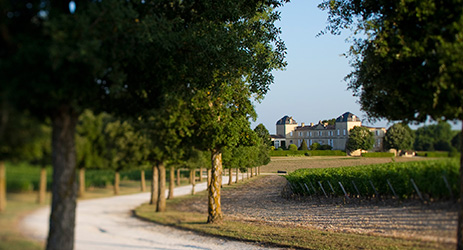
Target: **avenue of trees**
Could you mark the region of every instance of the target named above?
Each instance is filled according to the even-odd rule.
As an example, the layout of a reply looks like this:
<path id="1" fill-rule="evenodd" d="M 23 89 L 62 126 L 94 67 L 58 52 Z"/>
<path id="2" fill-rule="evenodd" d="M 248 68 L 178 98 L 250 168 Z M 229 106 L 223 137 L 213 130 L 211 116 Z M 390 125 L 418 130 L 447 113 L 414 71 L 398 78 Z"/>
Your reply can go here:
<path id="1" fill-rule="evenodd" d="M 220 181 L 222 169 L 222 151 L 227 147 L 257 144 L 255 134 L 249 127 L 249 119 L 256 117 L 250 98 L 262 99 L 273 81 L 272 70 L 284 68 L 285 47 L 279 37 L 280 31 L 274 24 L 280 17 L 274 9 L 281 5 L 284 1 L 167 1 L 76 1 L 76 10 L 71 13 L 67 1 L 7 1 L 0 5 L 2 15 L 0 43 L 0 70 L 2 77 L 0 88 L 0 140 L 2 150 L 0 158 L 0 174 L 5 160 L 14 159 L 22 139 L 14 130 L 19 128 L 11 114 L 27 113 L 42 122 L 50 121 L 51 162 L 53 167 L 52 200 L 47 249 L 73 249 L 77 192 L 77 167 L 83 169 L 97 163 L 86 159 L 85 141 L 76 141 L 76 132 L 88 134 L 84 131 L 76 131 L 79 116 L 88 108 L 98 115 L 103 110 L 118 118 L 106 126 L 102 140 L 112 145 L 101 160 L 118 171 L 130 165 L 146 162 L 157 168 L 160 183 L 164 178 L 166 161 L 172 154 L 164 144 L 150 143 L 158 135 L 175 140 L 182 146 L 191 145 L 211 154 L 212 177 L 209 187 L 209 222 L 219 222 L 223 216 L 220 207 Z M 184 134 L 172 133 L 171 128 L 180 128 Z M 76 154 L 76 146 L 83 148 L 81 156 Z M 143 139 L 130 141 L 129 137 Z"/>
<path id="2" fill-rule="evenodd" d="M 385 118 L 391 121 L 422 122 L 431 119 L 436 121 L 445 120 L 463 120 L 463 87 L 461 83 L 463 78 L 463 0 L 442 1 L 430 0 L 381 1 L 367 0 L 354 1 L 350 0 L 324 0 L 319 7 L 328 12 L 328 25 L 326 31 L 336 35 L 346 29 L 350 29 L 354 37 L 349 55 L 354 69 L 347 77 L 349 87 L 359 99 L 362 108 L 370 118 Z M 460 172 L 461 191 L 457 236 L 457 249 L 463 249 L 463 157 Z M 361 38 L 355 36 L 361 34 Z"/>

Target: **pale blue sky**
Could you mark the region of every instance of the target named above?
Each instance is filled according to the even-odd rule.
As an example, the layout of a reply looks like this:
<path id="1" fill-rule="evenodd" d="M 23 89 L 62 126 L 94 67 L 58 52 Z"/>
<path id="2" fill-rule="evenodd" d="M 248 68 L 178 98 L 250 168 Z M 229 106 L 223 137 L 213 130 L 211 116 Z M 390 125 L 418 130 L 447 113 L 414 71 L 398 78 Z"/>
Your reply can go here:
<path id="1" fill-rule="evenodd" d="M 348 59 L 341 55 L 348 51 L 350 44 L 345 41 L 350 32 L 345 32 L 345 35 L 337 36 L 327 34 L 317 37 L 318 33 L 326 27 L 327 14 L 316 7 L 321 0 L 293 0 L 279 9 L 281 16 L 281 21 L 276 24 L 282 28 L 281 38 L 285 41 L 287 49 L 287 58 L 288 65 L 285 71 L 274 72 L 275 80 L 274 84 L 270 86 L 270 90 L 262 102 L 255 104 L 258 118 L 250 127 L 254 128 L 258 123 L 263 123 L 271 134 L 275 134 L 277 120 L 286 115 L 292 116 L 299 123 L 316 123 L 320 120 L 335 118 L 348 111 L 355 114 L 361 118 L 365 125 L 387 127 L 392 125 L 386 121 L 369 124 L 366 120 L 366 114 L 360 111 L 360 106 L 350 90 L 347 90 L 347 84 L 344 78 L 351 70 Z M 454 129 L 460 129 L 461 125 L 453 125 Z"/>
<path id="2" fill-rule="evenodd" d="M 325 28 L 327 14 L 316 7 L 320 1 L 308 0 L 293 0 L 281 8 L 281 20 L 277 25 L 281 27 L 282 31 L 281 37 L 285 42 L 287 49 L 287 59 L 288 65 L 285 71 L 278 71 L 274 73 L 275 81 L 262 103 L 256 105 L 258 120 L 251 126 L 253 127 L 262 122 L 272 134 L 275 133 L 275 122 L 285 115 L 292 116 L 299 123 L 316 123 L 320 120 L 335 118 L 348 111 L 362 118 L 366 117 L 356 102 L 356 98 L 352 96 L 352 92 L 347 89 L 347 84 L 343 79 L 351 70 L 348 59 L 341 55 L 349 49 L 349 44 L 345 41 L 346 35 L 336 36 L 329 34 L 316 37 L 319 32 Z M 384 126 L 386 122 L 373 125 Z"/>

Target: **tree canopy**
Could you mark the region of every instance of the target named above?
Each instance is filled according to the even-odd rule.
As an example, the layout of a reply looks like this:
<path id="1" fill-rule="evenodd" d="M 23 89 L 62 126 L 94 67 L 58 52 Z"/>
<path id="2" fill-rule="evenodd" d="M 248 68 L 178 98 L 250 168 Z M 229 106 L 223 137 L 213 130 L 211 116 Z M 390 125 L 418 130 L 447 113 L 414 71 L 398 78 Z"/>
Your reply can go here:
<path id="1" fill-rule="evenodd" d="M 415 150 L 424 151 L 431 151 L 435 150 L 442 151 L 451 151 L 451 141 L 454 136 L 455 132 L 452 131 L 449 123 L 445 122 L 438 122 L 440 123 L 423 126 L 417 129 L 415 133 L 415 137 L 414 146 Z"/>
<path id="2" fill-rule="evenodd" d="M 463 55 L 463 0 L 413 0 L 391 1 L 361 0 L 324 0 L 318 7 L 328 11 L 328 31 L 335 34 L 346 28 L 351 28 L 355 34 L 363 33 L 363 37 L 355 37 L 349 54 L 351 57 L 354 70 L 347 78 L 349 87 L 360 100 L 361 108 L 372 118 L 385 118 L 389 120 L 395 120 L 425 122 L 429 118 L 436 120 L 463 120 Z M 460 209 L 458 218 L 457 249 L 463 249 L 463 186 L 461 186 Z M 463 172 L 463 153 L 461 161 L 460 172 Z"/>
<path id="3" fill-rule="evenodd" d="M 463 85 L 461 84 L 463 76 L 463 58 L 460 54 L 463 50 L 463 0 L 440 1 L 428 0 L 383 1 L 365 0 L 358 1 L 346 0 L 326 0 L 319 6 L 328 12 L 328 23 L 327 31 L 334 33 L 339 33 L 345 28 L 351 28 L 355 34 L 363 33 L 362 37 L 355 37 L 349 54 L 352 59 L 354 70 L 347 78 L 349 82 L 349 88 L 359 97 L 362 109 L 372 118 L 385 118 L 392 120 L 426 121 L 429 115 L 433 120 L 448 119 L 463 119 Z"/>
<path id="4" fill-rule="evenodd" d="M 356 126 L 349 131 L 349 135 L 348 139 L 346 143 L 346 149 L 350 151 L 354 151 L 359 149 L 364 150 L 368 150 L 372 148 L 374 143 L 374 138 L 373 134 L 368 128 L 359 126 Z"/>
<path id="5" fill-rule="evenodd" d="M 414 134 L 412 130 L 410 129 L 408 125 L 401 123 L 397 123 L 388 128 L 384 140 L 384 144 L 385 148 L 390 149 L 403 150 L 407 150 L 412 149 L 414 140 Z"/>

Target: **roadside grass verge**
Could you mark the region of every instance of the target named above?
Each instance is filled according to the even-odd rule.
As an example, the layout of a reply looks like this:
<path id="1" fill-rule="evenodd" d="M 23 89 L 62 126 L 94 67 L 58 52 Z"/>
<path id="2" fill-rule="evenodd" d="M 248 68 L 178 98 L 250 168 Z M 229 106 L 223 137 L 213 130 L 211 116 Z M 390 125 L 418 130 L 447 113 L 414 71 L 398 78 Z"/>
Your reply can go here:
<path id="1" fill-rule="evenodd" d="M 407 249 L 450 249 L 455 247 L 451 244 L 447 244 L 407 239 L 361 234 L 346 233 L 317 230 L 305 227 L 298 227 L 275 224 L 257 221 L 241 220 L 231 216 L 226 216 L 223 222 L 219 224 L 207 224 L 207 214 L 194 212 L 185 212 L 184 209 L 180 209 L 182 203 L 194 199 L 198 199 L 207 202 L 207 192 L 202 192 L 192 196 L 188 196 L 180 197 L 167 201 L 167 212 L 159 213 L 154 212 L 156 207 L 148 204 L 144 204 L 135 209 L 136 216 L 146 220 L 161 224 L 198 232 L 203 234 L 228 238 L 272 246 L 277 246 L 289 248 L 306 249 Z M 230 187 L 224 185 L 224 189 L 232 188 L 236 188 L 248 182 L 247 180 Z"/>
<path id="2" fill-rule="evenodd" d="M 45 204 L 37 204 L 37 192 L 29 191 L 27 192 L 7 192 L 7 205 L 5 211 L 0 213 L 0 250 L 36 250 L 45 248 L 45 242 L 38 242 L 28 238 L 22 234 L 19 224 L 22 218 L 28 214 L 39 208 L 50 204 L 51 193 L 47 191 Z M 112 186 L 109 186 L 105 188 L 91 188 L 87 189 L 84 199 L 102 198 L 114 196 Z M 140 192 L 140 182 L 125 180 L 121 182 L 121 195 L 131 194 Z M 149 182 L 147 182 L 147 190 L 149 190 Z"/>
<path id="3" fill-rule="evenodd" d="M 42 206 L 36 203 L 37 195 L 32 192 L 25 193 L 7 193 L 7 205 L 6 210 L 0 213 L 0 249 L 11 250 L 30 250 L 43 249 L 45 244 L 26 239 L 27 238 L 20 232 L 19 223 L 22 217 L 40 207 Z"/>

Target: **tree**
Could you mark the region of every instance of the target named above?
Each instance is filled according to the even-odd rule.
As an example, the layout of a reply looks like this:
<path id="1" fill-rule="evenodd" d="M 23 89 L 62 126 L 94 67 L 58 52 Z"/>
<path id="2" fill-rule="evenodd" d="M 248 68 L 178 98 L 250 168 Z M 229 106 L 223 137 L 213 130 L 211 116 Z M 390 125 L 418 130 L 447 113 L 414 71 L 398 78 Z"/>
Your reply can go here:
<path id="1" fill-rule="evenodd" d="M 350 27 L 356 32 L 364 32 L 365 38 L 355 40 L 350 54 L 353 58 L 354 71 L 348 76 L 349 86 L 359 98 L 362 109 L 372 118 L 385 118 L 392 121 L 411 121 L 422 122 L 430 118 L 434 120 L 463 120 L 463 89 L 462 85 L 463 59 L 461 53 L 463 46 L 461 39 L 463 32 L 463 4 L 462 0 L 442 1 L 421 1 L 417 0 L 395 1 L 374 1 L 324 0 L 320 7 L 329 11 L 329 22 L 328 31 L 335 33 L 346 27 Z M 463 185 L 460 185 L 461 193 L 457 237 L 457 249 L 463 249 Z M 463 155 L 461 153 L 460 182 L 463 183 Z"/>
<path id="2" fill-rule="evenodd" d="M 444 151 L 450 151 L 451 140 L 454 134 L 451 129 L 451 125 L 446 122 L 440 122 L 438 123 L 425 126 L 418 128 L 415 133 L 416 138 L 414 143 L 414 147 L 416 150 L 427 151 L 439 150 Z"/>
<path id="3" fill-rule="evenodd" d="M 266 145 L 271 146 L 272 143 L 270 138 L 270 134 L 269 132 L 263 124 L 261 123 L 254 128 L 254 132 L 256 132 L 258 137 L 262 139 L 263 143 Z"/>
<path id="4" fill-rule="evenodd" d="M 300 145 L 299 150 L 308 150 L 308 146 L 307 145 L 306 140 L 302 140 L 301 147 Z"/>
<path id="5" fill-rule="evenodd" d="M 333 118 L 328 120 L 324 120 L 321 122 L 322 124 L 327 123 L 329 125 L 335 125 L 336 121 L 336 118 Z"/>
<path id="6" fill-rule="evenodd" d="M 388 128 L 388 129 L 386 133 L 384 141 L 385 145 L 385 148 L 389 149 L 404 150 L 408 150 L 412 148 L 414 139 L 413 131 L 408 127 L 408 125 L 401 123 L 397 123 Z"/>
<path id="7" fill-rule="evenodd" d="M 0 93 L 8 95 L 17 110 L 29 110 L 33 115 L 41 118 L 49 117 L 52 123 L 53 173 L 52 201 L 49 236 L 47 240 L 47 249 L 72 249 L 74 240 L 75 212 L 77 191 L 74 135 L 79 114 L 86 109 L 111 111 L 115 113 L 135 114 L 140 110 L 162 107 L 165 93 L 189 92 L 193 89 L 210 86 L 221 73 L 233 70 L 243 70 L 256 73 L 248 74 L 250 87 L 257 93 L 266 93 L 269 84 L 257 84 L 261 82 L 271 82 L 272 67 L 267 66 L 283 59 L 285 53 L 275 53 L 274 59 L 261 56 L 269 51 L 283 51 L 285 46 L 274 38 L 279 31 L 272 24 L 279 17 L 268 8 L 282 4 L 276 0 L 263 2 L 255 0 L 222 1 L 155 1 L 147 4 L 143 1 L 78 1 L 77 12 L 69 13 L 68 2 L 32 0 L 31 5 L 16 1 L 10 1 L 0 4 L 0 13 L 18 13 L 1 17 L 2 33 L 0 37 L 0 70 L 4 84 L 0 85 Z M 269 18 L 263 21 L 256 14 L 267 13 Z M 264 39 L 263 46 L 253 46 Z M 244 35 L 250 39 L 243 40 Z"/>
<path id="8" fill-rule="evenodd" d="M 109 119 L 109 115 L 103 113 L 96 115 L 90 110 L 87 109 L 80 115 L 76 129 L 77 132 L 76 137 L 77 167 L 79 170 L 79 197 L 85 197 L 85 170 L 89 168 L 103 168 L 104 164 L 104 160 L 103 156 L 105 148 L 104 126 L 107 119 Z"/>
<path id="9" fill-rule="evenodd" d="M 147 153 L 146 143 L 140 132 L 136 131 L 132 125 L 127 121 L 114 120 L 106 124 L 104 129 L 105 149 L 104 154 L 105 165 L 114 170 L 115 171 L 114 182 L 114 194 L 119 195 L 120 173 L 123 169 L 134 168 L 134 166 L 141 166 Z"/>
<path id="10" fill-rule="evenodd" d="M 350 151 L 354 151 L 359 149 L 364 150 L 368 150 L 372 148 L 374 143 L 374 138 L 373 134 L 368 128 L 359 126 L 357 126 L 349 130 L 349 135 L 348 139 L 346 143 L 346 149 Z"/>

